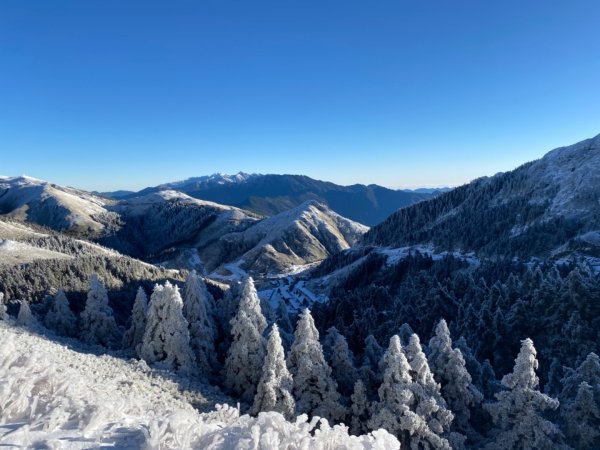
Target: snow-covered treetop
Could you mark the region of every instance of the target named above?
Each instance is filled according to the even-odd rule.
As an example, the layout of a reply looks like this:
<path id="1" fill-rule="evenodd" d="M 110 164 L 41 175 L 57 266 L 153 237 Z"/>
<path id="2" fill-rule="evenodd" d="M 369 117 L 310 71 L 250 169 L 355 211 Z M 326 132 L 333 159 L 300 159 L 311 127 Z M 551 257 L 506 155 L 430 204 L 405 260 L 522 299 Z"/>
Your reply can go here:
<path id="1" fill-rule="evenodd" d="M 536 371 L 538 367 L 537 353 L 532 340 L 528 338 L 521 341 L 521 349 L 515 361 L 515 365 L 512 373 L 505 375 L 502 380 L 503 385 L 510 389 L 520 388 L 521 389 L 536 389 L 539 383 L 539 380 L 536 374 Z"/>
<path id="2" fill-rule="evenodd" d="M 253 277 L 246 277 L 242 282 L 241 295 L 240 297 L 239 310 L 245 312 L 248 317 L 252 320 L 253 324 L 261 335 L 267 327 L 267 322 L 261 310 L 259 298 L 255 287 Z"/>

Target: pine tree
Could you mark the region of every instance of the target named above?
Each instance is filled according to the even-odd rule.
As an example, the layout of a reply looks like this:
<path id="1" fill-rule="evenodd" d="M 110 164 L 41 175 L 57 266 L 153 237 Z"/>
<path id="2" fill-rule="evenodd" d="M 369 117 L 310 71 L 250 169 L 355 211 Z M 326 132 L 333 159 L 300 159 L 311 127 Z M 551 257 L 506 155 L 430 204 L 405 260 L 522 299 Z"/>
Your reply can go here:
<path id="1" fill-rule="evenodd" d="M 418 407 L 416 394 L 420 394 L 420 386 L 414 382 L 411 372 L 411 367 L 402 348 L 399 335 L 395 335 L 390 340 L 390 344 L 382 359 L 383 380 L 378 392 L 379 400 L 373 407 L 373 415 L 368 422 L 369 429 L 384 428 L 398 437 L 404 447 L 418 449 L 441 449 L 450 450 L 450 445 L 447 440 L 441 437 L 430 428 L 425 418 L 416 411 Z"/>
<path id="2" fill-rule="evenodd" d="M 443 441 L 450 436 L 449 432 L 454 416 L 447 406 L 445 401 L 441 395 L 440 386 L 435 380 L 431 371 L 426 357 L 422 349 L 418 335 L 414 334 L 410 337 L 406 350 L 406 356 L 410 366 L 410 373 L 414 384 L 413 391 L 416 406 L 415 413 L 428 425 L 422 434 L 416 433 L 412 438 L 413 444 L 418 440 L 423 445 L 431 445 L 435 447 L 437 439 L 430 434 L 433 433 Z M 456 436 L 452 440 L 460 438 Z"/>
<path id="3" fill-rule="evenodd" d="M 118 334 L 118 330 L 111 307 L 109 306 L 108 295 L 97 274 L 94 273 L 90 278 L 90 285 L 85 308 L 81 315 L 81 327 L 80 336 L 82 341 L 89 344 L 99 344 L 108 347 L 114 345 Z"/>
<path id="4" fill-rule="evenodd" d="M 133 306 L 131 317 L 131 324 L 129 329 L 124 333 L 122 344 L 124 349 L 133 349 L 139 356 L 139 347 L 142 341 L 146 326 L 146 318 L 148 307 L 148 301 L 147 296 L 143 288 L 139 286 Z"/>
<path id="5" fill-rule="evenodd" d="M 561 381 L 563 387 L 560 397 L 562 401 L 568 401 L 574 399 L 581 383 L 585 382 L 594 388 L 596 397 L 600 400 L 600 357 L 596 354 L 592 352 L 587 355 L 585 360 L 575 369 L 568 369 L 565 375 Z"/>
<path id="6" fill-rule="evenodd" d="M 59 335 L 64 336 L 74 336 L 76 329 L 76 324 L 77 320 L 75 314 L 71 311 L 68 300 L 63 290 L 59 289 L 54 297 L 51 305 L 44 319 L 45 325 Z"/>
<path id="7" fill-rule="evenodd" d="M 261 309 L 260 302 L 252 277 L 246 277 L 242 282 L 240 299 L 239 302 L 238 310 L 245 310 L 253 324 L 260 334 L 264 333 L 267 327 L 267 322 Z"/>
<path id="8" fill-rule="evenodd" d="M 228 350 L 224 368 L 225 379 L 224 386 L 231 392 L 247 402 L 252 402 L 256 393 L 257 386 L 260 380 L 266 349 L 266 344 L 263 334 L 267 326 L 266 320 L 262 314 L 258 297 L 251 278 L 247 278 L 243 283 L 237 314 L 231 321 L 232 344 Z"/>
<path id="9" fill-rule="evenodd" d="M 470 409 L 481 402 L 483 397 L 480 391 L 473 385 L 471 377 L 466 368 L 465 360 L 460 350 L 452 348 L 452 341 L 446 321 L 442 319 L 438 323 L 435 329 L 435 334 L 429 342 L 429 363 L 435 379 L 441 386 L 441 393 L 455 417 L 452 428 L 464 433 L 470 432 L 469 422 L 470 418 Z"/>
<path id="10" fill-rule="evenodd" d="M 364 383 L 359 379 L 354 386 L 353 393 L 351 396 L 351 432 L 355 435 L 359 436 L 368 433 L 368 428 L 367 424 L 370 417 L 369 410 L 369 404 L 366 389 Z"/>
<path id="11" fill-rule="evenodd" d="M 305 309 L 300 315 L 295 332 L 295 338 L 289 354 L 287 363 L 294 380 L 294 395 L 296 399 L 297 412 L 314 416 L 318 416 L 326 419 L 332 423 L 343 418 L 345 412 L 340 403 L 339 395 L 336 384 L 331 375 L 331 369 L 325 360 L 319 339 L 319 335 L 309 310 Z"/>
<path id="12" fill-rule="evenodd" d="M 25 300 L 21 300 L 19 312 L 17 318 L 17 324 L 24 326 L 31 326 L 37 322 L 30 308 L 29 303 Z"/>
<path id="13" fill-rule="evenodd" d="M 5 297 L 4 293 L 0 292 L 0 320 L 8 320 L 9 316 L 7 312 L 7 308 L 4 302 Z"/>
<path id="14" fill-rule="evenodd" d="M 150 363 L 158 363 L 162 367 L 172 370 L 176 370 L 185 374 L 192 374 L 196 372 L 194 356 L 190 346 L 190 339 L 188 329 L 188 324 L 182 313 L 183 304 L 178 288 L 167 281 L 164 286 L 155 285 L 150 301 L 146 321 L 146 326 L 139 351 L 140 357 Z"/>
<path id="15" fill-rule="evenodd" d="M 561 448 L 559 443 L 560 433 L 557 426 L 542 417 L 542 412 L 548 410 L 556 410 L 559 405 L 558 401 L 549 397 L 538 390 L 539 381 L 535 371 L 538 366 L 535 349 L 533 343 L 529 338 L 522 341 L 521 349 L 515 361 L 513 372 L 504 376 L 501 383 L 507 390 L 500 392 L 496 394 L 497 402 L 484 405 L 485 409 L 489 412 L 496 428 L 493 432 L 493 440 L 485 447 L 490 450 L 537 450 Z"/>
<path id="16" fill-rule="evenodd" d="M 570 443 L 577 449 L 585 450 L 600 449 L 600 405 L 594 392 L 594 388 L 584 380 L 579 386 L 575 399 L 564 407 L 561 406 L 561 411 L 566 427 L 566 433 Z M 600 389 L 598 386 L 596 390 Z"/>
<path id="17" fill-rule="evenodd" d="M 382 359 L 384 353 L 384 349 L 379 344 L 373 335 L 368 335 L 365 339 L 365 349 L 363 353 L 362 365 L 360 368 L 360 376 L 367 390 L 367 396 L 370 398 L 374 398 L 377 389 L 381 383 L 381 375 L 379 365 Z"/>
<path id="18" fill-rule="evenodd" d="M 183 299 L 183 314 L 189 324 L 189 328 L 191 347 L 201 374 L 208 376 L 218 366 L 215 347 L 216 329 L 214 323 L 214 318 L 210 312 L 211 308 L 212 299 L 202 278 L 198 276 L 195 271 L 191 271 L 186 280 Z"/>
<path id="19" fill-rule="evenodd" d="M 354 364 L 354 357 L 348 346 L 347 342 L 344 336 L 340 334 L 336 327 L 331 327 L 328 331 L 324 343 L 324 347 L 326 358 L 332 370 L 332 374 L 337 383 L 340 392 L 344 397 L 349 397 L 353 391 L 356 382 L 358 378 L 358 374 Z"/>
<path id="20" fill-rule="evenodd" d="M 288 370 L 286 365 L 282 343 L 277 325 L 273 324 L 270 334 L 267 346 L 267 353 L 262 370 L 262 374 L 254 400 L 252 411 L 255 415 L 262 411 L 275 411 L 280 413 L 290 421 L 295 415 L 295 402 L 292 394 L 293 388 L 293 382 L 292 377 Z"/>

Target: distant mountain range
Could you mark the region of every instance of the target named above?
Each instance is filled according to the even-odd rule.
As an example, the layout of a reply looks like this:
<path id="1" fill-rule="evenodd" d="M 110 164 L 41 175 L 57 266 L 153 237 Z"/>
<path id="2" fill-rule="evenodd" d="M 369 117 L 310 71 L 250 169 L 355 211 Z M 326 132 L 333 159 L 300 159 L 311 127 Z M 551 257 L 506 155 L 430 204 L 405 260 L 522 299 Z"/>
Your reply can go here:
<path id="1" fill-rule="evenodd" d="M 208 176 L 197 177 L 147 188 L 136 193 L 127 191 L 103 192 L 104 196 L 117 199 L 124 199 L 166 190 L 176 190 L 195 198 L 237 207 L 265 216 L 271 216 L 299 206 L 307 201 L 313 200 L 326 205 L 335 212 L 354 221 L 370 226 L 381 222 L 397 209 L 434 197 L 449 188 L 433 189 L 395 190 L 376 185 L 362 185 L 342 186 L 329 182 L 321 181 L 300 175 L 270 175 L 240 173 L 233 175 L 216 174 Z"/>
<path id="2" fill-rule="evenodd" d="M 221 275 L 227 276 L 228 270 L 221 266 L 234 264 L 237 269 L 261 273 L 279 273 L 295 266 L 318 262 L 330 255 L 354 245 L 369 228 L 341 216 L 317 201 L 309 200 L 289 210 L 267 217 L 235 207 L 195 198 L 175 190 L 146 190 L 138 195 L 117 200 L 27 177 L 4 178 L 0 179 L 0 212 L 5 218 L 42 226 L 79 238 L 88 239 L 135 258 L 173 268 L 194 268 L 204 272 L 218 270 Z M 14 255 L 17 248 L 11 244 L 0 249 L 16 263 L 21 254 Z M 57 254 L 40 251 L 36 253 L 40 258 L 63 257 Z M 6 239 L 0 229 L 0 239 Z"/>

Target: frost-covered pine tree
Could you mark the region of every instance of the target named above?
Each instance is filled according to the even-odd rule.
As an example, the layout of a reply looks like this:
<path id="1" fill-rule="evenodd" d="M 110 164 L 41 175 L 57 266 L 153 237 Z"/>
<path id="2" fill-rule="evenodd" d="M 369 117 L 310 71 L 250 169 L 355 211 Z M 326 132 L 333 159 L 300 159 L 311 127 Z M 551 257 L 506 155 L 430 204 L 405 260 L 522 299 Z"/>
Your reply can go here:
<path id="1" fill-rule="evenodd" d="M 422 434 L 416 433 L 412 438 L 413 445 L 416 440 L 421 440 L 423 446 L 430 445 L 435 448 L 437 439 L 431 435 L 430 431 L 442 439 L 446 437 L 450 438 L 450 429 L 454 416 L 448 407 L 440 392 L 440 385 L 436 382 L 429 366 L 428 361 L 422 349 L 418 335 L 412 334 L 405 351 L 410 367 L 410 373 L 414 383 L 413 392 L 415 399 L 415 412 L 427 425 L 429 429 Z M 452 437 L 453 444 L 457 445 L 459 441 L 464 440 L 461 436 L 456 435 Z"/>
<path id="2" fill-rule="evenodd" d="M 185 374 L 192 374 L 196 372 L 194 356 L 190 346 L 190 339 L 187 322 L 182 313 L 183 304 L 178 288 L 167 281 L 163 286 L 155 285 L 150 301 L 147 315 L 146 326 L 139 352 L 141 358 L 150 363 L 157 363 L 170 370 L 175 370 Z"/>
<path id="3" fill-rule="evenodd" d="M 262 411 L 275 411 L 280 413 L 290 421 L 295 415 L 295 401 L 292 394 L 293 388 L 293 382 L 292 377 L 287 368 L 281 339 L 277 325 L 273 324 L 270 334 L 267 346 L 267 352 L 264 363 L 261 377 L 254 400 L 252 411 L 255 415 Z"/>
<path id="4" fill-rule="evenodd" d="M 17 324 L 24 326 L 31 326 L 37 322 L 30 308 L 29 304 L 27 300 L 23 299 L 20 303 L 19 313 L 17 317 Z"/>
<path id="5" fill-rule="evenodd" d="M 480 403 L 483 399 L 481 392 L 473 385 L 471 377 L 468 371 L 461 350 L 453 348 L 450 333 L 446 321 L 442 318 L 435 327 L 435 334 L 429 342 L 429 363 L 435 379 L 441 386 L 441 393 L 455 417 L 452 428 L 465 433 L 470 431 L 469 421 L 471 408 Z"/>
<path id="6" fill-rule="evenodd" d="M 90 278 L 90 285 L 87 297 L 85 309 L 81 314 L 81 325 L 80 336 L 82 341 L 89 344 L 99 344 L 108 347 L 114 345 L 118 334 L 118 329 L 113 315 L 113 311 L 109 305 L 108 295 L 97 274 L 93 273 Z"/>
<path id="7" fill-rule="evenodd" d="M 423 397 L 423 387 L 414 381 L 411 375 L 411 367 L 402 348 L 399 335 L 395 335 L 390 340 L 390 344 L 382 359 L 383 380 L 378 392 L 379 400 L 373 407 L 373 414 L 368 423 L 369 428 L 374 429 L 383 428 L 396 435 L 400 440 L 403 446 L 416 449 L 451 449 L 449 442 L 437 432 L 431 429 L 428 419 L 423 413 L 428 411 L 421 411 L 425 405 L 419 404 L 419 397 Z"/>
<path id="8" fill-rule="evenodd" d="M 318 416 L 326 419 L 331 423 L 342 419 L 345 413 L 344 409 L 340 403 L 340 399 L 336 384 L 331 375 L 331 369 L 325 360 L 319 339 L 319 335 L 309 310 L 305 309 L 300 315 L 295 332 L 295 338 L 288 356 L 287 363 L 294 380 L 294 396 L 296 400 L 297 413 L 305 413 L 311 416 Z"/>
<path id="9" fill-rule="evenodd" d="M 146 318 L 148 307 L 148 301 L 147 296 L 143 288 L 140 286 L 137 291 L 136 297 L 133 305 L 131 317 L 131 324 L 129 329 L 124 334 L 122 344 L 124 349 L 132 349 L 139 355 L 138 350 L 143 338 L 146 326 Z"/>
<path id="10" fill-rule="evenodd" d="M 332 370 L 332 374 L 337 383 L 339 391 L 343 396 L 348 397 L 352 394 L 356 382 L 358 378 L 358 374 L 354 364 L 354 357 L 350 349 L 344 336 L 340 334 L 336 327 L 330 327 L 327 333 L 324 343 L 326 358 Z"/>
<path id="11" fill-rule="evenodd" d="M 246 277 L 242 282 L 241 289 L 241 293 L 239 301 L 238 310 L 244 310 L 260 334 L 264 333 L 267 327 L 267 321 L 261 309 L 260 302 L 252 277 Z"/>
<path id="12" fill-rule="evenodd" d="M 45 326 L 59 335 L 64 336 L 73 336 L 75 333 L 77 320 L 75 314 L 71 311 L 68 300 L 63 290 L 59 289 L 55 295 L 49 309 L 46 314 L 44 321 Z"/>
<path id="13" fill-rule="evenodd" d="M 367 390 L 367 394 L 369 398 L 373 398 L 376 394 L 377 389 L 381 383 L 381 376 L 379 364 L 382 360 L 384 349 L 379 344 L 373 335 L 368 335 L 365 339 L 365 348 L 363 353 L 362 364 L 359 370 L 361 378 Z"/>
<path id="14" fill-rule="evenodd" d="M 7 308 L 4 302 L 5 297 L 4 293 L 0 292 L 0 320 L 8 320 L 9 316 L 7 312 Z"/>
<path id="15" fill-rule="evenodd" d="M 260 304 L 252 278 L 248 277 L 244 280 L 241 291 L 241 295 L 237 312 L 231 323 L 232 344 L 229 348 L 223 369 L 225 377 L 224 385 L 228 390 L 248 403 L 252 402 L 256 393 L 256 389 L 261 377 L 266 349 L 266 344 L 263 334 L 267 325 L 266 320 L 261 311 Z"/>
<path id="16" fill-rule="evenodd" d="M 367 424 L 370 417 L 369 403 L 365 386 L 362 380 L 357 380 L 354 386 L 353 393 L 351 396 L 351 432 L 355 435 L 359 436 L 368 433 L 368 428 Z"/>
<path id="17" fill-rule="evenodd" d="M 491 450 L 538 450 L 563 448 L 560 444 L 560 432 L 556 425 L 541 416 L 544 411 L 555 410 L 560 406 L 558 400 L 549 397 L 538 390 L 539 381 L 536 372 L 538 365 L 535 348 L 531 339 L 524 339 L 520 351 L 515 361 L 513 372 L 504 376 L 501 383 L 507 390 L 500 392 L 496 394 L 497 402 L 484 405 L 484 407 L 491 415 L 495 428 L 492 432 L 493 439 L 485 448 Z"/>
<path id="18" fill-rule="evenodd" d="M 565 375 L 561 381 L 562 386 L 561 401 L 567 402 L 575 398 L 580 385 L 583 381 L 587 383 L 595 390 L 595 394 L 600 402 L 600 357 L 596 354 L 592 352 L 587 355 L 585 360 L 575 369 L 568 368 Z"/>
<path id="19" fill-rule="evenodd" d="M 566 433 L 570 443 L 577 449 L 585 450 L 600 449 L 600 405 L 594 395 L 594 388 L 584 380 L 579 386 L 575 399 L 565 406 L 561 406 L 561 412 L 565 423 Z"/>
<path id="20" fill-rule="evenodd" d="M 561 382 L 563 387 L 561 395 L 561 415 L 565 426 L 565 430 L 570 443 L 576 443 L 575 448 L 588 449 L 595 449 L 600 448 L 600 358 L 593 352 L 588 354 L 585 360 L 575 369 L 568 369 Z"/>
<path id="21" fill-rule="evenodd" d="M 183 301 L 183 314 L 189 324 L 190 341 L 200 373 L 207 376 L 216 369 L 218 364 L 216 356 L 215 344 L 216 332 L 214 317 L 211 313 L 212 296 L 209 293 L 203 280 L 195 271 L 191 271 L 188 276 L 185 283 Z"/>

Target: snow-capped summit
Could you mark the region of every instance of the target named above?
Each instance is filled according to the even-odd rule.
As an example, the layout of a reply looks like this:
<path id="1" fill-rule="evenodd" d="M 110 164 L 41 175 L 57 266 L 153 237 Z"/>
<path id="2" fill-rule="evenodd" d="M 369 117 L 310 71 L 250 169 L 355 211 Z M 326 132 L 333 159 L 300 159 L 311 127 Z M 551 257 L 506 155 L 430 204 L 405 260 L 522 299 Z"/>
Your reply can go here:
<path id="1" fill-rule="evenodd" d="M 215 184 L 220 185 L 245 182 L 254 177 L 259 176 L 259 174 L 248 174 L 241 171 L 232 175 L 221 173 L 215 173 L 211 175 L 197 177 L 193 177 L 182 180 L 162 184 L 157 187 L 159 189 L 197 189 Z"/>

